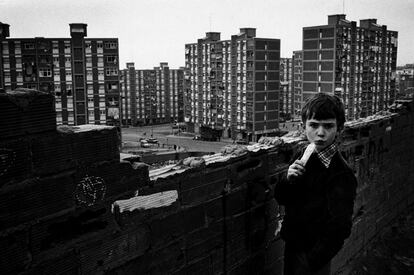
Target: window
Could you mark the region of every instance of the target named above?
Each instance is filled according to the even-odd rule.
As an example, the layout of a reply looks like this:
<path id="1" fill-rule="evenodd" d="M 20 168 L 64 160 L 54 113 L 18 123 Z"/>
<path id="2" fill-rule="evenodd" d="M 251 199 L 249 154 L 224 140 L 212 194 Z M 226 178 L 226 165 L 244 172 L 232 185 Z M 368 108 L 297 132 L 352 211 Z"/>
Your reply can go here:
<path id="1" fill-rule="evenodd" d="M 66 53 L 70 53 L 71 51 L 71 46 L 70 42 L 65 41 L 64 48 L 64 52 Z"/>
<path id="2" fill-rule="evenodd" d="M 108 49 L 117 49 L 117 42 L 113 41 L 107 41 L 109 42 L 105 42 L 105 48 Z"/>
<path id="3" fill-rule="evenodd" d="M 11 82 L 11 79 L 10 72 L 4 72 L 4 78 L 5 82 L 9 82 L 7 83 Z"/>
<path id="4" fill-rule="evenodd" d="M 71 96 L 72 94 L 72 85 L 71 84 L 67 84 L 66 87 L 66 91 L 68 96 Z M 69 106 L 69 100 L 68 102 L 68 108 Z M 72 102 L 71 104 L 73 104 Z"/>
<path id="5" fill-rule="evenodd" d="M 35 49 L 35 47 L 34 43 L 25 43 L 24 45 L 24 49 L 28 50 Z"/>
<path id="6" fill-rule="evenodd" d="M 99 67 L 103 67 L 104 65 L 103 57 L 98 57 L 97 66 Z"/>
<path id="7" fill-rule="evenodd" d="M 4 57 L 3 61 L 3 65 L 5 69 L 10 69 L 10 61 L 8 57 Z"/>
<path id="8" fill-rule="evenodd" d="M 117 68 L 106 68 L 106 75 L 109 76 L 116 76 L 118 75 L 118 71 Z"/>
<path id="9" fill-rule="evenodd" d="M 39 77 L 50 77 L 52 76 L 52 72 L 51 69 L 39 69 Z"/>
<path id="10" fill-rule="evenodd" d="M 117 57 L 115 56 L 107 56 L 106 58 L 108 63 L 116 63 L 117 61 Z"/>
<path id="11" fill-rule="evenodd" d="M 103 47 L 103 43 L 101 42 L 97 42 L 97 47 L 98 49 L 102 49 Z"/>

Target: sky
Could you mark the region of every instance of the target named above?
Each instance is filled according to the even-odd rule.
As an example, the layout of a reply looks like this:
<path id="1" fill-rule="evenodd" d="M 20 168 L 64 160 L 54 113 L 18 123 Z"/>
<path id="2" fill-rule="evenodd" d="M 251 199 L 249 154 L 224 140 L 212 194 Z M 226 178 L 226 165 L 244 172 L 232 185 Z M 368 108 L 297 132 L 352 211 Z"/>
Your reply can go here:
<path id="1" fill-rule="evenodd" d="M 0 22 L 10 24 L 10 38 L 31 38 L 35 37 L 56 38 L 70 38 L 69 23 L 86 23 L 88 38 L 119 38 L 120 69 L 126 68 L 126 62 L 135 62 L 135 69 L 151 69 L 161 62 L 168 62 L 170 68 L 175 69 L 185 65 L 185 44 L 196 43 L 197 39 L 205 37 L 206 32 L 221 32 L 221 40 L 228 40 L 242 28 L 249 27 L 256 28 L 256 37 L 265 38 L 276 38 L 281 40 L 281 57 L 291 57 L 294 50 L 300 50 L 302 46 L 302 28 L 306 26 L 326 25 L 328 15 L 345 13 L 348 20 L 359 22 L 359 19 L 376 18 L 378 24 L 387 25 L 388 30 L 399 31 L 397 64 L 414 63 L 414 0 L 210 0 L 0 0 Z"/>

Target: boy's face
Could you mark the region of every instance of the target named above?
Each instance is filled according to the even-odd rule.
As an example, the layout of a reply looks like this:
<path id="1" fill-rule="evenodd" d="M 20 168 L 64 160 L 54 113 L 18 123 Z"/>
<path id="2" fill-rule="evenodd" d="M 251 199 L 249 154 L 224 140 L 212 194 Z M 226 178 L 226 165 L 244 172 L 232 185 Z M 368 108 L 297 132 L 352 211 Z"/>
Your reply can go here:
<path id="1" fill-rule="evenodd" d="M 310 143 L 314 143 L 316 146 L 316 150 L 319 152 L 334 142 L 338 131 L 336 118 L 331 119 L 327 119 L 319 120 L 313 118 L 306 120 L 305 131 L 307 138 Z"/>

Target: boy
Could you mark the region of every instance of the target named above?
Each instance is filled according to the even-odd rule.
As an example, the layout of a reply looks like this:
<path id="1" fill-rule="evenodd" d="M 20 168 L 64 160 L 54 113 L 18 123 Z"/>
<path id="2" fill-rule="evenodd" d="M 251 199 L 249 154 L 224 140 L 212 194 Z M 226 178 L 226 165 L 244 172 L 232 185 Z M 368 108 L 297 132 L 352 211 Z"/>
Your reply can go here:
<path id="1" fill-rule="evenodd" d="M 337 148 L 336 139 L 343 127 L 345 120 L 344 108 L 340 99 L 335 96 L 319 93 L 308 101 L 302 109 L 302 118 L 307 138 L 314 150 L 307 161 L 303 158 L 299 159 L 303 153 L 295 157 L 295 161 L 288 168 L 286 178 L 277 184 L 275 190 L 275 197 L 278 203 L 285 206 L 285 215 L 281 232 L 281 237 L 285 240 L 284 275 L 299 274 L 330 274 L 330 261 L 338 252 L 343 247 L 344 240 L 351 234 L 353 205 L 356 193 L 357 182 L 356 178 Z"/>

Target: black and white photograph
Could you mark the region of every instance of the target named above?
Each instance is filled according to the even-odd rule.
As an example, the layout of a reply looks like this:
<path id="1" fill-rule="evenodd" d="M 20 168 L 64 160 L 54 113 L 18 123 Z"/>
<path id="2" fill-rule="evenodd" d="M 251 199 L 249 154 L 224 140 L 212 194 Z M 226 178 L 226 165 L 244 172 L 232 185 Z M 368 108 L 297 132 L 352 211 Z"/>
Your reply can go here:
<path id="1" fill-rule="evenodd" d="M 414 273 L 414 0 L 41 0 L 0 0 L 0 274 L 41 275 L 125 275 L 406 275 Z"/>

